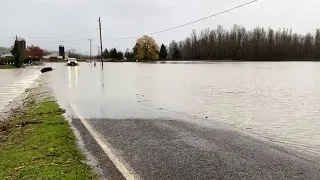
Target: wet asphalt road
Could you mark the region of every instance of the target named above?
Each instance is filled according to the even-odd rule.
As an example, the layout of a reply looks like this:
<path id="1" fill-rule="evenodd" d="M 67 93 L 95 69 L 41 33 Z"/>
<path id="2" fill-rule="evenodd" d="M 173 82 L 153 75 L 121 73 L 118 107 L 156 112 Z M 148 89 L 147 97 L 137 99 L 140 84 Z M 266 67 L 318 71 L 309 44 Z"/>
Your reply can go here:
<path id="1" fill-rule="evenodd" d="M 127 119 L 123 120 L 105 119 L 91 119 L 90 123 L 98 133 L 106 139 L 123 159 L 131 166 L 135 173 L 142 179 L 245 179 L 320 179 L 320 170 L 319 159 L 317 160 L 290 150 L 284 147 L 257 140 L 236 132 L 219 127 L 206 127 L 191 123 L 178 120 L 148 119 Z M 99 161 L 98 167 L 105 170 L 105 177 L 111 174 L 113 175 L 107 179 L 122 179 L 112 165 L 110 168 L 110 161 L 105 158 L 99 147 L 95 144 L 93 140 L 87 137 L 83 140 L 94 156 L 96 154 Z M 78 119 L 74 119 L 74 125 L 83 131 L 83 127 Z"/>
<path id="2" fill-rule="evenodd" d="M 120 87 L 125 86 L 130 86 L 130 77 L 125 77 L 121 71 L 122 76 L 114 69 L 104 69 L 108 74 L 102 73 L 86 64 L 82 64 L 72 69 L 59 65 L 53 65 L 57 71 L 42 76 L 51 86 L 61 105 L 71 114 L 74 127 L 80 132 L 80 136 L 85 148 L 93 157 L 93 161 L 102 179 L 125 179 L 119 170 L 105 153 L 78 118 L 79 115 L 85 119 L 99 137 L 103 138 L 112 148 L 113 152 L 137 179 L 274 179 L 320 179 L 320 161 L 319 156 L 310 155 L 304 152 L 298 152 L 288 147 L 284 144 L 276 144 L 250 136 L 224 125 L 209 120 L 165 110 L 161 108 L 141 104 L 135 97 L 139 94 L 127 95 L 127 90 Z M 114 80 L 108 76 L 118 73 L 119 78 Z M 77 108 L 76 114 L 73 108 Z"/>

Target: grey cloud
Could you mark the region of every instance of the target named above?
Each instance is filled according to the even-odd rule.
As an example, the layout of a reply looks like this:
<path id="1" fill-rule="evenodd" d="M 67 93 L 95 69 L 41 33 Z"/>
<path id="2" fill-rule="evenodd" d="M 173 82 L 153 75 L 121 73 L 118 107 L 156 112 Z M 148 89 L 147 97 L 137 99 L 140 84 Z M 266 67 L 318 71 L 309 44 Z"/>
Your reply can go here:
<path id="1" fill-rule="evenodd" d="M 123 37 L 140 35 L 178 25 L 204 17 L 246 2 L 246 0 L 179 0 L 175 1 L 169 0 L 107 0 L 20 0 L 2 0 L 0 4 L 1 9 L 0 16 L 2 18 L 0 32 L 0 46 L 10 46 L 14 43 L 12 36 L 16 35 L 26 37 L 28 45 L 34 44 L 52 50 L 57 50 L 59 44 L 64 44 L 67 49 L 74 48 L 79 52 L 84 53 L 88 52 L 89 48 L 89 43 L 86 39 L 91 38 L 95 38 L 99 36 L 97 29 L 98 25 L 97 20 L 100 15 L 102 19 L 103 37 Z M 191 33 L 192 29 L 199 31 L 206 28 L 214 28 L 219 24 L 223 25 L 225 28 L 229 28 L 236 24 L 243 26 L 249 29 L 256 26 L 271 27 L 275 29 L 282 27 L 292 28 L 294 32 L 303 33 L 312 32 L 319 27 L 318 23 L 320 0 L 307 0 L 303 1 L 293 0 L 261 0 L 256 3 L 240 9 L 213 18 L 205 21 L 168 32 L 153 36 L 159 44 L 163 43 L 167 44 L 172 40 L 182 40 Z M 122 40 L 112 39 L 104 39 L 104 46 L 108 48 L 116 47 L 122 50 L 133 47 L 135 39 Z M 70 36 L 43 39 L 28 39 L 28 37 L 42 37 L 67 35 L 65 34 L 75 34 Z M 94 45 L 98 45 L 98 39 L 95 39 Z M 80 41 L 72 41 L 72 40 L 84 39 Z"/>

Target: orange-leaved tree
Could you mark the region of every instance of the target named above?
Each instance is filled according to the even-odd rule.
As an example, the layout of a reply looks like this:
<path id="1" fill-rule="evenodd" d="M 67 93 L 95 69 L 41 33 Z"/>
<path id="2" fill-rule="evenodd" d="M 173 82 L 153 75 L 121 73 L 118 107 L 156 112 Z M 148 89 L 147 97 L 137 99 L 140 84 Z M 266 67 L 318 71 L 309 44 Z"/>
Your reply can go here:
<path id="1" fill-rule="evenodd" d="M 28 46 L 26 50 L 26 53 L 27 57 L 36 58 L 41 59 L 43 56 L 43 49 L 39 48 L 41 47 L 35 46 L 31 45 L 33 46 Z"/>

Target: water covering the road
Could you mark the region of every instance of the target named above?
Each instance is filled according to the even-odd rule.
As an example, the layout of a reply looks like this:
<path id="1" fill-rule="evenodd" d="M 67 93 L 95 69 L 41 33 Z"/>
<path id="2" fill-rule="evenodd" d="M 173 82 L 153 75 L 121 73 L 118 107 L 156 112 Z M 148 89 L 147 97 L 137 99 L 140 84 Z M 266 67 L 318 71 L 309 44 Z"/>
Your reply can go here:
<path id="1" fill-rule="evenodd" d="M 310 62 L 227 62 L 219 63 L 199 62 L 195 63 L 189 62 L 181 63 L 105 63 L 103 71 L 99 63 L 94 68 L 93 64 L 83 63 L 76 67 L 68 67 L 63 64 L 49 64 L 57 70 L 44 75 L 52 87 L 59 100 L 66 105 L 74 104 L 84 117 L 92 119 L 104 117 L 115 119 L 138 118 L 174 118 L 177 113 L 195 121 L 199 118 L 207 119 L 213 122 L 220 122 L 244 131 L 264 137 L 274 141 L 286 143 L 293 146 L 319 153 L 320 149 L 320 72 L 320 63 Z"/>
<path id="2" fill-rule="evenodd" d="M 1 69 L 0 72 L 1 85 L 0 90 L 0 110 L 5 106 L 7 105 L 18 96 L 24 92 L 26 88 L 27 88 L 33 84 L 34 80 L 38 78 L 41 74 L 40 69 L 41 67 L 37 66 L 33 67 L 30 67 L 22 69 Z"/>

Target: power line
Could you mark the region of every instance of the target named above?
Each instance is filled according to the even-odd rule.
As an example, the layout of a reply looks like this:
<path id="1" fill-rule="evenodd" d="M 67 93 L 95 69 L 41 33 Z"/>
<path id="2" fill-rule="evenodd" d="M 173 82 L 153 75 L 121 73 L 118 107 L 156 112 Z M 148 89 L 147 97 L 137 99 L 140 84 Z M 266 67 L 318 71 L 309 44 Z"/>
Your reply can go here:
<path id="1" fill-rule="evenodd" d="M 78 33 L 68 34 L 56 36 L 37 37 L 25 37 L 23 38 L 31 41 L 41 41 L 55 43 L 73 42 L 76 42 L 88 40 L 87 38 L 83 39 L 64 40 L 50 40 L 52 39 L 61 37 L 62 39 L 62 37 L 75 36 L 73 35 L 88 34 L 92 32 L 92 31 L 97 31 L 100 29 L 94 29 L 90 30 L 91 32 L 83 33 Z M 13 36 L 11 37 L 0 37 L 0 40 L 2 40 L 14 38 Z"/>
<path id="2" fill-rule="evenodd" d="M 0 40 L 2 40 L 14 38 L 14 36 L 10 36 L 12 37 L 1 37 Z"/>
<path id="3" fill-rule="evenodd" d="M 150 35 L 156 34 L 160 33 L 176 29 L 182 27 L 192 24 L 208 19 L 214 17 L 231 11 L 253 3 L 257 2 L 259 0 L 254 0 L 249 2 L 248 2 L 237 6 L 227 10 L 211 15 L 197 20 L 193 21 L 180 25 L 170 28 L 154 32 L 147 34 Z"/>
<path id="4" fill-rule="evenodd" d="M 169 28 L 153 32 L 145 34 L 146 35 L 152 35 L 161 33 L 169 31 L 183 27 L 189 25 L 200 22 L 219 15 L 224 14 L 226 13 L 240 8 L 254 3 L 260 0 L 254 0 L 248 2 L 223 11 L 200 19 L 183 24 Z M 69 42 L 76 42 L 88 40 L 87 38 L 85 39 L 65 40 L 53 40 L 55 41 L 48 40 L 46 39 L 50 39 L 60 37 L 66 37 L 75 35 L 80 34 L 85 34 L 83 33 L 72 33 L 74 34 L 69 34 L 57 36 L 39 37 L 25 37 L 25 39 L 36 39 L 39 41 L 39 39 L 43 39 L 41 40 L 40 41 L 54 42 L 58 43 Z M 137 35 L 139 36 L 120 37 L 106 37 L 102 39 L 111 39 L 118 40 L 133 39 L 138 38 L 142 35 Z M 184 3 L 186 3 L 190 1 L 191 0 L 188 0 L 184 2 L 175 6 L 176 7 Z M 93 29 L 89 31 L 99 31 L 99 29 Z M 97 37 L 93 39 L 97 39 L 101 37 Z M 2 39 L 6 39 L 8 38 L 4 38 Z"/>
<path id="5" fill-rule="evenodd" d="M 46 36 L 40 37 L 42 36 L 34 37 L 26 37 L 24 38 L 33 39 L 50 39 L 54 38 L 65 37 L 77 35 L 89 34 L 93 31 L 97 31 L 100 29 L 90 29 L 92 30 L 87 30 L 91 32 L 81 33 L 75 33 L 62 35 L 56 36 Z"/>
<path id="6" fill-rule="evenodd" d="M 240 8 L 254 3 L 260 0 L 254 0 L 243 4 L 241 4 L 232 8 L 228 9 L 218 13 L 214 14 L 211 15 L 200 19 L 183 24 L 169 28 L 153 32 L 144 35 L 152 35 L 161 33 L 169 31 L 183 27 L 189 25 L 202 21 L 203 21 L 210 18 L 232 11 Z M 108 37 L 104 39 L 131 39 L 141 37 L 139 36 L 132 36 L 128 37 L 118 37 L 120 38 L 114 37 Z"/>
<path id="7" fill-rule="evenodd" d="M 54 40 L 40 39 L 41 40 L 38 39 L 34 39 L 24 38 L 31 41 L 39 41 L 48 42 L 57 43 L 72 42 L 87 41 L 88 39 L 87 38 L 83 39 L 79 39 L 69 40 Z"/>

